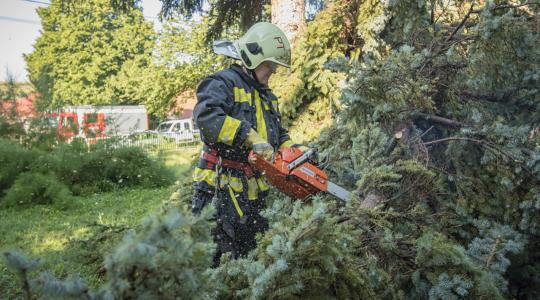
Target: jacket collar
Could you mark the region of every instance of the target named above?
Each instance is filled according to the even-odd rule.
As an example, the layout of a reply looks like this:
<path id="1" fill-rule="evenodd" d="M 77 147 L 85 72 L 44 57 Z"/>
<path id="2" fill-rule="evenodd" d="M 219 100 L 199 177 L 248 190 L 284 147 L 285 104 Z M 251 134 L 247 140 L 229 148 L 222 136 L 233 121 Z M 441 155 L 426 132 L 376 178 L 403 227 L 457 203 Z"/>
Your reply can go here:
<path id="1" fill-rule="evenodd" d="M 251 76 L 245 73 L 241 65 L 236 64 L 232 64 L 230 68 L 241 76 L 244 81 L 245 81 L 251 86 L 255 87 L 259 92 L 266 93 L 270 90 L 269 88 L 261 84 Z"/>

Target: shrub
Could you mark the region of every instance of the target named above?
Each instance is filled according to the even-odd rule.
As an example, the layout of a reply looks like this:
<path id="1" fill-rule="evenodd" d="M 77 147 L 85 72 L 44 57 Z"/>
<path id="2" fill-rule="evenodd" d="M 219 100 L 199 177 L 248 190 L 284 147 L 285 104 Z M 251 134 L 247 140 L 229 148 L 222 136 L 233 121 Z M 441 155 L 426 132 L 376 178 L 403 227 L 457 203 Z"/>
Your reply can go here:
<path id="1" fill-rule="evenodd" d="M 0 139 L 0 196 L 10 194 L 9 203 L 53 203 L 54 195 L 63 196 L 64 192 L 59 191 L 66 189 L 76 195 L 98 192 L 106 192 L 116 188 L 136 186 L 151 187 L 165 186 L 172 183 L 174 179 L 172 171 L 167 169 L 163 162 L 152 159 L 141 148 L 112 148 L 105 145 L 96 145 L 89 148 L 83 140 L 76 139 L 70 144 L 60 144 L 50 152 L 34 149 L 27 149 L 11 141 Z M 51 183 L 51 189 L 46 189 L 47 183 Z M 36 182 L 32 182 L 32 176 L 36 178 Z M 19 177 L 24 174 L 24 179 Z"/>
<path id="2" fill-rule="evenodd" d="M 94 146 L 91 151 L 82 156 L 75 166 L 71 166 L 72 170 L 68 170 L 64 174 L 65 179 L 72 181 L 71 186 L 81 185 L 81 193 L 100 191 L 107 191 L 115 188 L 135 186 L 153 187 L 164 186 L 173 182 L 173 175 L 161 162 L 151 159 L 142 149 L 133 147 L 116 149 L 112 148 L 106 148 L 102 146 Z M 71 173 L 72 179 L 68 179 Z"/>
<path id="3" fill-rule="evenodd" d="M 17 144 L 4 139 L 0 139 L 0 196 L 14 183 L 19 174 L 30 170 L 31 165 L 41 153 L 36 150 L 28 150 Z"/>
<path id="4" fill-rule="evenodd" d="M 150 158 L 142 149 L 133 147 L 113 148 L 99 144 L 88 148 L 84 142 L 76 140 L 70 144 L 59 145 L 49 156 L 36 163 L 35 169 L 51 168 L 61 182 L 65 183 L 75 195 L 109 191 L 115 188 L 135 186 L 153 187 L 164 186 L 173 182 L 173 173 L 165 167 L 163 163 Z"/>
<path id="5" fill-rule="evenodd" d="M 54 174 L 44 174 L 32 172 L 26 172 L 19 175 L 11 187 L 7 191 L 6 195 L 0 205 L 7 207 L 20 206 L 27 206 L 35 204 L 53 204 L 62 207 L 66 207 L 70 202 L 72 196 L 68 188 L 55 177 Z"/>
<path id="6" fill-rule="evenodd" d="M 120 186 L 128 186 L 139 185 L 147 187 L 152 187 L 163 186 L 172 183 L 172 173 L 167 169 L 165 167 L 162 162 L 151 159 L 146 155 L 142 149 L 133 147 L 131 148 L 120 148 L 110 153 L 110 161 L 106 168 L 106 178 L 113 182 L 115 182 Z"/>

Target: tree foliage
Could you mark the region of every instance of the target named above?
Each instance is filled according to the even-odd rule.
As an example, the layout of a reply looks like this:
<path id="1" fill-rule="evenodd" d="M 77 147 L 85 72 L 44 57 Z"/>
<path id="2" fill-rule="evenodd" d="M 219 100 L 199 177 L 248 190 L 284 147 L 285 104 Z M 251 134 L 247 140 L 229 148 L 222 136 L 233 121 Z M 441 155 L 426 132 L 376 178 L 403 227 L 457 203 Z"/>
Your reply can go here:
<path id="1" fill-rule="evenodd" d="M 531 205 L 538 196 L 536 187 L 540 181 L 538 143 L 538 77 L 533 75 L 538 68 L 538 36 L 534 28 L 538 7 L 525 5 L 517 7 L 500 3 L 456 3 L 449 7 L 414 1 L 383 4 L 356 26 L 361 38 L 361 55 L 357 61 L 342 61 L 331 64 L 333 69 L 347 74 L 341 99 L 342 110 L 336 115 L 335 123 L 319 139 L 318 145 L 330 155 L 334 171 L 343 184 L 351 186 L 360 199 L 349 204 L 349 220 L 365 231 L 359 239 L 366 259 L 376 260 L 380 279 L 391 278 L 387 283 L 394 297 L 412 297 L 449 298 L 490 296 L 496 298 L 519 297 L 535 297 L 539 292 L 534 284 L 523 284 L 524 277 L 506 274 L 526 274 L 526 282 L 534 282 L 540 273 L 536 262 L 538 210 Z M 379 196 L 375 204 L 366 201 L 374 194 Z M 362 213 L 366 206 L 375 209 L 366 215 Z"/>
<path id="2" fill-rule="evenodd" d="M 151 55 L 155 42 L 155 34 L 150 23 L 144 20 L 142 13 L 139 9 L 132 9 L 126 12 L 117 12 L 108 0 L 96 0 L 72 3 L 67 8 L 62 0 L 53 0 L 47 8 L 38 8 L 38 13 L 42 21 L 43 31 L 34 46 L 34 51 L 25 57 L 27 62 L 30 80 L 34 85 L 49 108 L 61 106 L 65 104 L 130 104 L 143 103 L 145 98 L 138 98 L 120 83 L 131 80 L 133 68 L 143 69 L 151 64 Z"/>
<path id="3" fill-rule="evenodd" d="M 229 31 L 232 28 L 237 28 L 244 31 L 255 23 L 262 20 L 265 16 L 265 6 L 270 4 L 270 0 L 245 1 L 224 0 L 220 1 L 210 1 L 210 9 L 208 13 L 212 20 L 207 30 L 204 34 L 206 41 L 213 41 Z M 160 14 L 163 19 L 167 19 L 179 15 L 190 17 L 195 13 L 202 13 L 204 1 L 200 0 L 162 0 L 162 9 Z"/>
<path id="4" fill-rule="evenodd" d="M 133 77 L 132 82 L 126 82 L 126 89 L 130 88 L 137 97 L 145 97 L 145 105 L 149 111 L 159 116 L 164 116 L 169 111 L 172 99 L 182 92 L 195 89 L 199 82 L 206 76 L 224 67 L 226 63 L 224 57 L 215 55 L 204 39 L 209 25 L 208 18 L 204 18 L 200 21 L 182 21 L 180 17 L 167 21 L 160 32 L 153 58 L 153 64 L 148 68 L 142 69 L 134 66 L 133 74 L 138 74 Z"/>
<path id="5" fill-rule="evenodd" d="M 12 74 L 7 71 L 6 76 L 7 80 L 0 85 L 0 136 L 13 139 L 20 139 L 24 134 L 24 125 L 17 112 L 17 99 L 26 95 L 18 86 Z"/>

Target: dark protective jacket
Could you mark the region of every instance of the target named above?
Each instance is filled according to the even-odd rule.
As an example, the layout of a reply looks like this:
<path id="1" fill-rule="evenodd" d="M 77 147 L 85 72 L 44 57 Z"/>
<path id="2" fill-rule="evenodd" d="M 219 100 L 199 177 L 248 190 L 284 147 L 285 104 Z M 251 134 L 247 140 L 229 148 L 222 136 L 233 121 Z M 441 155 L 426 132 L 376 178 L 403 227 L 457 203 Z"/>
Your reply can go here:
<path id="1" fill-rule="evenodd" d="M 257 233 L 265 231 L 268 226 L 266 219 L 259 215 L 259 211 L 264 208 L 264 198 L 269 189 L 264 177 L 256 171 L 248 177 L 246 172 L 235 168 L 222 167 L 219 178 L 216 175 L 216 163 L 206 159 L 204 153 L 214 152 L 224 160 L 239 162 L 249 167 L 247 159 L 250 149 L 243 146 L 248 133 L 251 128 L 255 129 L 261 137 L 276 149 L 280 146 L 290 144 L 288 132 L 281 126 L 276 96 L 267 88 L 261 85 L 243 72 L 240 66 L 233 64 L 230 68 L 209 76 L 202 81 L 197 90 L 198 101 L 194 110 L 194 119 L 200 131 L 204 146 L 200 161 L 193 174 L 194 193 L 192 201 L 192 209 L 195 214 L 211 202 L 216 206 L 217 224 L 213 231 L 215 241 L 218 246 L 214 260 L 215 265 L 219 264 L 221 254 L 232 251 L 233 257 L 243 256 L 256 246 L 255 237 Z"/>
<path id="2" fill-rule="evenodd" d="M 204 144 L 203 151 L 207 152 L 211 149 L 216 149 L 221 158 L 246 163 L 250 149 L 243 146 L 248 132 L 252 128 L 256 130 L 260 136 L 276 149 L 290 139 L 286 130 L 281 126 L 277 98 L 269 89 L 263 86 L 242 71 L 242 67 L 238 65 L 232 65 L 231 67 L 209 76 L 200 83 L 197 92 L 198 101 L 194 110 L 194 119 L 200 131 Z M 220 178 L 220 188 L 227 190 L 230 186 L 236 195 L 245 195 L 247 200 L 255 200 L 261 197 L 260 193 L 266 192 L 268 187 L 264 178 L 260 174 L 248 179 L 240 170 L 225 169 Z M 203 190 L 213 193 L 216 182 L 215 165 L 201 157 L 198 166 L 194 172 L 193 177 L 195 190 Z M 240 215 L 245 205 L 239 202 L 237 211 Z"/>

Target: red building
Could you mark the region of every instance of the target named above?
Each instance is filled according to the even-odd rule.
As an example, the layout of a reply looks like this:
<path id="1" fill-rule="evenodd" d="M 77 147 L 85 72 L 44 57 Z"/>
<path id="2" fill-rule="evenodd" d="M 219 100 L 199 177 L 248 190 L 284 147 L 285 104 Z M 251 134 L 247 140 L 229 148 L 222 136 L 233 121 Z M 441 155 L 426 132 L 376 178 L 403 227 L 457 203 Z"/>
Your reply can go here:
<path id="1" fill-rule="evenodd" d="M 36 99 L 37 95 L 36 93 L 32 93 L 27 96 L 13 101 L 8 100 L 2 101 L 0 103 L 1 114 L 5 115 L 14 112 L 16 117 L 23 121 L 34 118 L 38 117 L 38 113 L 35 108 L 34 103 Z"/>

